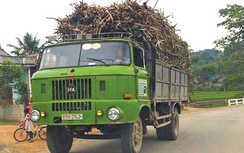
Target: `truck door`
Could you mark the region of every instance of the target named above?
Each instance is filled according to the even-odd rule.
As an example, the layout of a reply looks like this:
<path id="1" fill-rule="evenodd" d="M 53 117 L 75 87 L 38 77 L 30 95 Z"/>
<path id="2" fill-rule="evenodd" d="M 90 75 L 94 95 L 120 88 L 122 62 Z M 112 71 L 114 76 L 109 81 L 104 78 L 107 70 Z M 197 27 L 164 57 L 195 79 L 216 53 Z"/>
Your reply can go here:
<path id="1" fill-rule="evenodd" d="M 136 46 L 135 46 L 133 50 L 134 50 L 133 54 L 134 59 L 134 63 L 136 75 L 135 80 L 136 83 L 137 97 L 138 100 L 143 100 L 147 99 L 148 101 L 149 91 L 149 81 L 148 77 L 149 77 L 148 73 L 145 68 L 145 62 L 144 55 L 144 51 L 140 48 Z"/>

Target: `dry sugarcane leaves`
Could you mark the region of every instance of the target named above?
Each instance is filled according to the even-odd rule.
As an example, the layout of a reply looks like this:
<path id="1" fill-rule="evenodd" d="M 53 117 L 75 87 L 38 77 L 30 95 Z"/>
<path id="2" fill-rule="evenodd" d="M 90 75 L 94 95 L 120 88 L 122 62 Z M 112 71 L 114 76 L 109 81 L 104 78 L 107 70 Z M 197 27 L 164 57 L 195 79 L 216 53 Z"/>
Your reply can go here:
<path id="1" fill-rule="evenodd" d="M 181 39 L 181 37 L 176 34 L 175 26 L 172 26 L 168 20 L 169 15 L 165 17 L 163 13 L 156 11 L 151 7 L 147 5 L 148 0 L 140 5 L 136 0 L 126 0 L 120 3 L 115 3 L 108 6 L 103 7 L 95 4 L 91 5 L 80 1 L 79 3 L 72 3 L 71 5 L 73 8 L 73 13 L 69 15 L 62 19 L 55 19 L 58 23 L 57 28 L 55 33 L 62 35 L 67 34 L 99 33 L 112 32 L 128 32 L 132 33 L 133 37 L 147 49 L 152 49 L 156 50 L 157 56 L 160 60 L 161 59 L 166 62 L 171 63 L 170 58 L 162 52 L 167 52 L 172 54 L 176 54 L 180 56 L 180 61 L 178 61 L 178 66 L 186 70 L 190 70 L 189 48 L 187 43 Z"/>

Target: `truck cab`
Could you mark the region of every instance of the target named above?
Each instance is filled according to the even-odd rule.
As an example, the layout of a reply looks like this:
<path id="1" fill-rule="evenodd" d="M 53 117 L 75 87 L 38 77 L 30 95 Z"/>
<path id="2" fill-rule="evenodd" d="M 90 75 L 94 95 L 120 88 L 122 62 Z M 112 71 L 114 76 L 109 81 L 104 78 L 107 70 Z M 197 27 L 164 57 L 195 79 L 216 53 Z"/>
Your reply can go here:
<path id="1" fill-rule="evenodd" d="M 180 105 L 182 101 L 187 101 L 187 74 L 181 70 L 172 66 L 165 64 L 163 60 L 157 60 L 155 51 L 143 49 L 143 44 L 139 43 L 129 37 L 122 34 L 115 33 L 116 36 L 110 34 L 84 35 L 75 35 L 63 36 L 59 39 L 55 38 L 56 43 L 53 43 L 45 47 L 42 53 L 39 71 L 34 74 L 32 78 L 32 94 L 33 104 L 32 119 L 36 124 L 43 125 L 47 125 L 47 143 L 48 147 L 51 152 L 66 153 L 71 149 L 74 137 L 77 138 L 89 139 L 120 138 L 123 153 L 138 153 L 142 145 L 143 135 L 147 133 L 147 126 L 154 126 L 159 140 L 173 140 L 177 139 L 179 128 L 179 116 L 181 109 Z M 97 134 L 92 133 L 93 128 L 98 129 L 101 133 Z"/>

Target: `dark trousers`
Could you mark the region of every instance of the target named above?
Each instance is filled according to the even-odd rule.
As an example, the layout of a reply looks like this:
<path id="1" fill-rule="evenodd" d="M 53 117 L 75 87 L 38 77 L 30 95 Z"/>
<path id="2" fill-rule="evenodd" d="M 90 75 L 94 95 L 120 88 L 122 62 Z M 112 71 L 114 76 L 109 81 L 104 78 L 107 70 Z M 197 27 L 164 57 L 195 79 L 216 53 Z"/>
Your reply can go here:
<path id="1" fill-rule="evenodd" d="M 33 132 L 31 131 L 27 131 L 28 134 L 31 139 L 33 138 Z"/>

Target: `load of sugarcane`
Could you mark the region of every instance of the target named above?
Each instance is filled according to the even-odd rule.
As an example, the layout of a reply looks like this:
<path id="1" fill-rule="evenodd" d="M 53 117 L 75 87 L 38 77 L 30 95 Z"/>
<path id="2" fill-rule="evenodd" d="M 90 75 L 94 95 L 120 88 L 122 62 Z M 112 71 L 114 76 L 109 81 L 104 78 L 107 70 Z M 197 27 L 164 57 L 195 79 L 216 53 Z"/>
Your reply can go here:
<path id="1" fill-rule="evenodd" d="M 111 4 L 110 6 L 90 5 L 86 3 L 80 1 L 79 3 L 72 3 L 71 5 L 73 8 L 73 13 L 69 15 L 62 19 L 55 19 L 58 23 L 57 28 L 55 33 L 59 35 L 74 34 L 83 34 L 115 32 L 122 32 L 131 33 L 133 38 L 143 46 L 147 50 L 156 50 L 157 58 L 168 63 L 169 64 L 173 64 L 177 66 L 182 69 L 189 70 L 189 51 L 188 44 L 182 40 L 180 36 L 176 34 L 175 26 L 172 26 L 165 15 L 158 11 L 147 5 L 147 2 L 140 4 L 135 0 L 125 0 L 124 2 Z M 173 63 L 169 55 L 177 55 L 177 60 L 179 61 Z"/>

